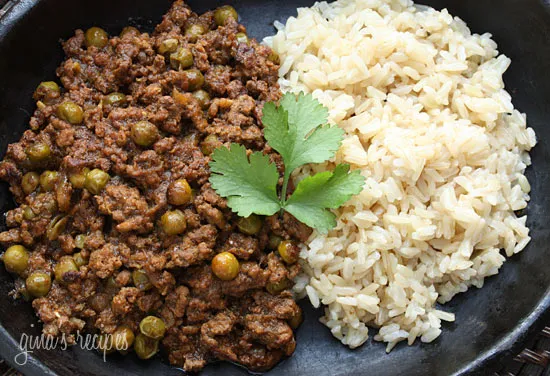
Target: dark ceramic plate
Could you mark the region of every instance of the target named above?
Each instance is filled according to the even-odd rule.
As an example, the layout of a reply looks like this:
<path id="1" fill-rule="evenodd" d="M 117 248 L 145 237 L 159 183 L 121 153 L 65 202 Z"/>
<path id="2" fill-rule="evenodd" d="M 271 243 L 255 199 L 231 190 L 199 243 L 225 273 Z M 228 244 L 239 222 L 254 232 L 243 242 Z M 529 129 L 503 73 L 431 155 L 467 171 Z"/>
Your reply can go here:
<path id="1" fill-rule="evenodd" d="M 547 249 L 550 239 L 550 131 L 550 20 L 547 10 L 549 4 L 536 0 L 431 0 L 426 3 L 438 9 L 448 7 L 451 13 L 464 19 L 475 32 L 491 32 L 498 43 L 500 51 L 512 58 L 513 63 L 505 78 L 508 90 L 512 93 L 516 107 L 528 114 L 529 125 L 535 129 L 540 142 L 532 153 L 533 165 L 527 173 L 532 185 L 532 199 L 528 211 L 533 240 L 526 250 L 505 263 L 499 276 L 488 279 L 483 290 L 474 289 L 455 298 L 445 309 L 456 313 L 456 322 L 444 325 L 441 337 L 432 344 L 399 345 L 387 356 L 384 344 L 370 342 L 353 351 L 340 344 L 317 319 L 322 312 L 313 310 L 304 302 L 306 320 L 297 333 L 297 348 L 294 355 L 277 366 L 269 373 L 275 375 L 308 375 L 323 376 L 346 375 L 413 376 L 475 374 L 488 375 L 497 368 L 499 359 L 518 350 L 521 343 L 538 325 L 550 304 L 550 275 L 547 264 Z M 36 85 L 41 81 L 54 78 L 55 69 L 62 59 L 59 39 L 70 37 L 74 29 L 98 25 L 115 34 L 129 23 L 149 31 L 171 4 L 169 0 L 20 0 L 12 3 L 0 21 L 0 155 L 4 154 L 8 143 L 16 141 L 25 129 L 34 105 L 31 96 Z M 152 374 L 175 375 L 183 373 L 158 360 L 140 361 L 134 355 L 109 357 L 105 364 L 97 353 L 74 349 L 63 351 L 34 350 L 25 366 L 14 365 L 21 333 L 38 335 L 40 327 L 29 304 L 12 301 L 6 296 L 13 286 L 11 278 L 2 267 L 0 271 L 0 355 L 27 375 L 113 375 Z M 189 0 L 190 4 L 198 13 L 225 3 L 234 3 L 251 35 L 260 38 L 274 33 L 272 20 L 283 20 L 296 13 L 296 6 L 311 6 L 313 0 L 252 1 Z M 226 363 L 208 365 L 203 375 L 244 375 L 247 371 Z M 5 184 L 0 184 L 0 211 L 4 213 L 14 205 Z"/>

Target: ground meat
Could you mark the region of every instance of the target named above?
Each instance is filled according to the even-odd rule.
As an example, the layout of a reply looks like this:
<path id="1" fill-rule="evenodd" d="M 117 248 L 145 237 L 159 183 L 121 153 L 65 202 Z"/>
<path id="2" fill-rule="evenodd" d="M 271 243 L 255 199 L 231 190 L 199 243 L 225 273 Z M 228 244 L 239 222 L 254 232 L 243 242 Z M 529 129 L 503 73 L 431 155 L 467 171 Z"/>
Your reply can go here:
<path id="1" fill-rule="evenodd" d="M 175 316 L 180 318 L 183 317 L 188 304 L 189 290 L 186 286 L 179 286 L 171 292 L 166 298 L 166 306 L 172 311 Z"/>
<path id="2" fill-rule="evenodd" d="M 89 266 L 92 271 L 100 278 L 104 279 L 111 275 L 116 270 L 122 266 L 122 261 L 118 251 L 117 246 L 110 243 L 105 245 L 100 249 L 91 252 L 89 260 Z"/>
<path id="3" fill-rule="evenodd" d="M 293 334 L 292 329 L 283 321 L 269 315 L 262 315 L 250 314 L 245 316 L 245 331 L 253 338 L 264 344 L 277 348 L 286 347 L 292 342 Z M 293 351 L 293 347 L 292 349 L 291 354 Z"/>
<path id="4" fill-rule="evenodd" d="M 140 194 L 138 189 L 123 184 L 117 185 L 112 184 L 106 187 L 101 195 L 95 197 L 98 205 L 99 211 L 103 214 L 110 216 L 113 220 L 117 222 L 116 230 L 120 232 L 127 232 L 131 231 L 148 232 L 153 228 L 152 218 L 148 214 L 148 206 L 147 202 Z"/>
<path id="5" fill-rule="evenodd" d="M 141 295 L 140 290 L 134 287 L 123 287 L 112 299 L 111 307 L 112 311 L 115 315 L 124 315 L 129 313 L 134 307 L 139 295 Z"/>
<path id="6" fill-rule="evenodd" d="M 217 233 L 216 229 L 211 225 L 205 225 L 186 234 L 180 243 L 172 245 L 169 249 L 170 261 L 167 266 L 168 268 L 177 267 L 188 267 L 196 264 L 204 260 L 208 260 L 212 258 L 214 254 L 213 248 L 215 247 Z"/>
<path id="7" fill-rule="evenodd" d="M 254 371 L 265 371 L 295 350 L 294 334 L 288 323 L 301 314 L 289 290 L 300 267 L 286 265 L 272 248 L 272 238 L 304 242 L 312 231 L 289 215 L 265 218 L 260 232 L 252 235 L 239 232 L 236 216 L 208 183 L 210 154 L 204 143 L 207 137 L 218 146 L 235 142 L 268 155 L 283 174 L 282 160 L 264 143 L 261 118 L 264 102 L 279 100 L 278 65 L 270 59 L 271 50 L 251 38 L 248 43 L 237 42 L 236 35 L 247 31 L 232 18 L 217 27 L 213 11 L 197 16 L 181 0 L 177 0 L 151 35 L 127 28 L 120 36 L 112 36 L 104 47 L 88 46 L 82 29 L 63 44 L 66 57 L 57 70 L 61 91 L 43 84 L 33 94 L 37 104 L 28 129 L 18 142 L 10 145 L 0 166 L 0 178 L 8 183 L 18 207 L 6 214 L 8 229 L 0 234 L 1 246 L 23 244 L 29 251 L 29 263 L 17 278 L 15 295 L 30 296 L 24 279 L 36 272 L 45 273 L 53 278 L 49 292 L 32 303 L 46 335 L 67 337 L 72 342 L 77 331 L 108 334 L 125 325 L 137 334 L 142 318 L 152 315 L 162 318 L 167 329 L 161 345 L 170 363 L 193 373 L 212 361 L 227 360 L 240 363 Z M 230 252 L 241 262 L 237 277 L 226 282 L 212 274 L 211 259 L 221 252 Z M 181 205 L 170 205 L 171 183 L 184 178 L 193 190 L 192 197 Z M 163 231 L 163 213 L 177 210 L 184 214 L 186 227 L 175 234 Z M 162 53 L 168 42 L 193 54 L 193 65 L 180 70 L 170 53 Z M 46 170 L 54 172 L 50 186 L 29 183 L 29 173 L 43 174 Z M 80 120 L 69 119 L 58 110 L 71 101 L 83 112 Z M 72 256 L 76 264 L 56 279 L 57 266 Z M 152 133 L 140 142 L 135 126 L 145 121 Z M 202 104 L 195 96 L 192 86 L 201 86 L 211 98 Z M 206 31 L 195 40 L 184 31 L 199 24 Z M 44 158 L 32 157 L 32 149 L 38 146 L 48 153 Z M 198 70 L 205 81 L 196 80 Z M 188 69 L 196 69 L 194 78 Z"/>
<path id="8" fill-rule="evenodd" d="M 231 233 L 231 234 L 222 246 L 222 250 L 232 253 L 240 259 L 247 260 L 259 252 L 259 242 L 257 238 L 238 233 Z"/>

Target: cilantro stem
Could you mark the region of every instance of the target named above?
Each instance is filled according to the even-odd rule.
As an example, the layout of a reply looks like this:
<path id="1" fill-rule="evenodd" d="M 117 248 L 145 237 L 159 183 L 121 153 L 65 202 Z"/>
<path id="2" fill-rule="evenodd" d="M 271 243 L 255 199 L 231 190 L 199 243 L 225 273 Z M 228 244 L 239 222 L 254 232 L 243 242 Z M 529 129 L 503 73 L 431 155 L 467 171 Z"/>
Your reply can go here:
<path id="1" fill-rule="evenodd" d="M 280 214 L 282 217 L 284 210 L 284 208 L 286 203 L 286 199 L 288 184 L 290 177 L 291 172 L 288 172 L 285 165 L 285 171 L 283 180 L 283 184 L 281 192 L 280 203 L 281 201 L 281 207 Z"/>

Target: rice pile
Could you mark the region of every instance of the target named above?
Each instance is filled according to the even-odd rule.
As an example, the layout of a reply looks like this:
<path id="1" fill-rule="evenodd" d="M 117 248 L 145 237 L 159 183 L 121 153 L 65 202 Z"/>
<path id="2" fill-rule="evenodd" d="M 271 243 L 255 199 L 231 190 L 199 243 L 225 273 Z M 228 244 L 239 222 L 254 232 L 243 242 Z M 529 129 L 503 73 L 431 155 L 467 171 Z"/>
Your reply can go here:
<path id="1" fill-rule="evenodd" d="M 470 286 L 482 287 L 485 277 L 497 274 L 506 258 L 521 251 L 530 239 L 525 216 L 517 217 L 514 212 L 526 208 L 530 186 L 523 172 L 530 163 L 528 152 L 536 143 L 534 131 L 526 126 L 526 117 L 513 108 L 510 94 L 505 91 L 502 76 L 511 62 L 506 56 L 498 55 L 497 46 L 489 34 L 472 34 L 465 23 L 446 12 L 418 6 L 407 0 L 340 0 L 329 4 L 323 2 L 298 10 L 298 16 L 287 21 L 286 26 L 277 22 L 278 34 L 265 40 L 281 57 L 280 83 L 284 91 L 313 93 L 330 111 L 330 121 L 346 130 L 346 136 L 334 162 L 304 168 L 295 178 L 334 167 L 334 163 L 349 163 L 366 177 L 365 189 L 338 211 L 338 226 L 326 236 L 315 232 L 301 252 L 306 275 L 297 279 L 296 292 L 307 295 L 314 306 L 325 305 L 324 323 L 338 339 L 353 349 L 368 339 L 368 326 L 380 329 L 373 339 L 387 342 L 387 352 L 404 339 L 411 345 L 418 336 L 422 342 L 431 342 L 441 334 L 441 321 L 454 321 L 454 314 L 436 309 L 436 302 L 445 303 Z"/>

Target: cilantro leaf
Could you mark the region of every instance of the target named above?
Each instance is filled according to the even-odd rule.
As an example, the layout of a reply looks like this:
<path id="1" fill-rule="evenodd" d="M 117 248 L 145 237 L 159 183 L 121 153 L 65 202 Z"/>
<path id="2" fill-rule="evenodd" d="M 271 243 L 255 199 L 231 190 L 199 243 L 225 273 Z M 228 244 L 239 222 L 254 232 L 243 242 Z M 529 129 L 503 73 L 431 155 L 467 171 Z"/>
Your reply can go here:
<path id="1" fill-rule="evenodd" d="M 286 210 L 300 221 L 325 233 L 336 225 L 335 216 L 330 210 L 341 206 L 355 194 L 360 192 L 364 183 L 364 179 L 357 170 L 349 173 L 350 165 L 337 165 L 333 172 L 328 171 L 307 177 L 300 182 L 291 196 L 287 201 L 286 194 L 291 173 L 300 166 L 311 163 L 321 163 L 333 157 L 338 149 L 343 138 L 344 131 L 338 127 L 326 125 L 328 110 L 310 95 L 300 93 L 297 97 L 293 94 L 285 94 L 278 107 L 275 103 L 269 102 L 264 105 L 262 119 L 265 137 L 269 145 L 282 156 L 285 167 L 282 187 L 278 195 L 277 191 L 279 176 L 276 166 L 269 161 L 269 157 L 259 152 L 253 153 L 247 158 L 247 151 L 242 145 L 232 144 L 229 149 L 224 147 L 216 149 L 212 155 L 210 183 L 220 196 L 227 198 L 228 206 L 240 216 L 247 217 L 253 213 L 261 215 L 272 215 L 281 210 Z"/>
<path id="2" fill-rule="evenodd" d="M 285 148 L 286 140 L 281 137 L 276 136 L 288 132 L 288 113 L 285 109 L 273 102 L 265 102 L 262 112 L 262 122 L 264 126 L 264 135 L 267 141 L 268 139 L 268 134 L 270 139 L 273 139 L 274 143 L 268 141 L 269 145 L 276 150 L 278 148 L 283 149 Z"/>
<path id="3" fill-rule="evenodd" d="M 320 163 L 332 158 L 339 147 L 343 137 L 344 131 L 336 126 L 321 126 L 327 122 L 328 110 L 309 94 L 300 93 L 297 97 L 291 93 L 286 93 L 278 107 L 271 103 L 266 103 L 264 107 L 262 121 L 264 125 L 264 134 L 268 144 L 282 156 L 285 166 L 285 177 L 289 177 L 293 170 L 308 163 Z"/>
<path id="4" fill-rule="evenodd" d="M 289 122 L 297 131 L 298 137 L 303 138 L 315 128 L 327 122 L 328 114 L 328 110 L 310 94 L 305 95 L 302 91 L 297 97 L 293 94 L 289 93 L 283 96 L 280 104 L 288 113 Z"/>
<path id="5" fill-rule="evenodd" d="M 259 152 L 252 153 L 248 159 L 245 147 L 237 144 L 231 144 L 230 149 L 223 147 L 216 149 L 212 155 L 212 160 L 210 164 L 211 171 L 210 182 L 219 195 L 227 198 L 228 206 L 241 217 L 247 217 L 254 213 L 261 215 L 272 215 L 281 209 L 276 189 L 279 176 L 276 166 L 269 161 L 269 157 Z"/>
<path id="6" fill-rule="evenodd" d="M 364 183 L 364 179 L 358 170 L 349 173 L 350 166 L 346 164 L 340 164 L 335 168 L 333 172 L 328 171 L 307 177 L 300 182 L 292 195 L 285 204 L 284 209 L 294 216 L 300 221 L 311 227 L 318 229 L 321 233 L 325 233 L 336 225 L 335 215 L 327 209 L 335 209 L 341 206 L 354 195 L 360 193 Z"/>

